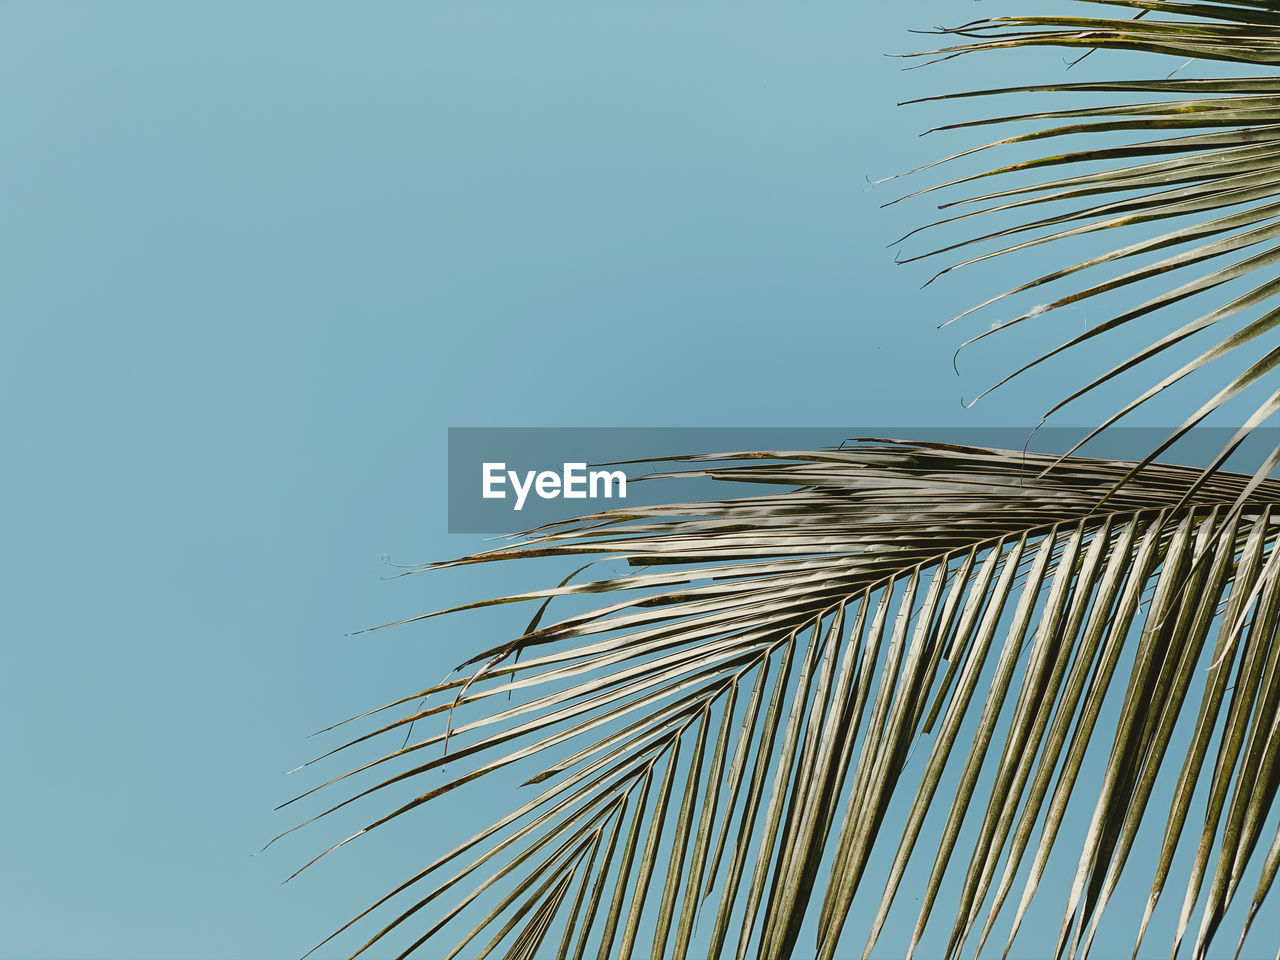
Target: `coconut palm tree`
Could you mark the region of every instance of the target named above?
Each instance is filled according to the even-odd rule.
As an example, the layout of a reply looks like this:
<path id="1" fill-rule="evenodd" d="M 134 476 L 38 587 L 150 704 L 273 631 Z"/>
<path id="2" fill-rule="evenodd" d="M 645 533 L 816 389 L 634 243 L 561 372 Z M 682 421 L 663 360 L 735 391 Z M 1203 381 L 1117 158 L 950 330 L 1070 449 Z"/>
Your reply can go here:
<path id="1" fill-rule="evenodd" d="M 1097 427 L 1100 431 L 1188 376 L 1219 382 L 1169 438 L 1136 463 L 893 440 L 861 440 L 827 451 L 742 452 L 688 458 L 666 474 L 757 485 L 750 496 L 598 513 L 438 567 L 557 556 L 585 562 L 557 586 L 470 605 L 531 604 L 533 619 L 507 641 L 468 658 L 453 677 L 357 718 L 369 726 L 347 745 L 388 740 L 386 752 L 322 787 L 353 785 L 322 816 L 421 777 L 421 795 L 382 807 L 355 837 L 404 818 L 443 794 L 522 771 L 513 810 L 417 872 L 346 925 L 370 924 L 362 954 L 394 932 L 435 957 L 689 957 L 869 957 L 896 902 L 918 904 L 909 953 L 928 925 L 949 931 L 945 952 L 1085 957 L 1119 884 L 1150 883 L 1145 912 L 1133 918 L 1134 955 L 1165 892 L 1180 905 L 1171 951 L 1201 958 L 1214 948 L 1277 949 L 1274 925 L 1253 924 L 1280 869 L 1280 834 L 1267 835 L 1280 776 L 1280 498 L 1276 449 L 1250 475 L 1223 471 L 1225 458 L 1280 408 L 1275 265 L 1280 258 L 1280 8 L 1270 0 L 1097 0 L 1079 14 L 986 19 L 946 31 L 934 60 L 1027 46 L 1157 53 L 1160 79 L 1026 85 L 954 95 L 998 103 L 1004 94 L 1033 94 L 1045 108 L 951 125 L 995 124 L 1014 131 L 965 155 L 1017 146 L 1021 158 L 920 191 L 949 190 L 937 228 L 967 233 L 922 252 L 954 266 L 1126 227 L 1126 244 L 1027 280 L 981 305 L 988 311 L 1041 286 L 1067 291 L 980 334 L 1055 317 L 1057 309 L 1097 297 L 1110 318 L 1045 355 L 1071 350 L 1197 296 L 1212 306 L 1163 332 L 1048 412 L 1133 370 L 1154 370 L 1145 389 Z M 1197 469 L 1155 462 L 1166 449 L 1229 402 L 1260 397 L 1224 450 Z M 1063 845 L 1074 872 L 1058 929 L 1023 927 L 1029 905 Z M 1231 944 L 1214 935 L 1236 897 L 1251 905 Z M 1164 73 L 1186 61 L 1224 63 L 1219 79 Z M 1156 857 L 1135 856 L 1140 826 L 1163 832 Z M 854 896 L 868 890 L 880 900 L 869 923 L 855 920 Z M 1091 811 L 1082 838 L 1067 829 L 1069 801 Z M 1161 291 L 1129 306 L 1123 298 L 1165 274 Z M 628 573 L 592 576 L 603 559 L 629 563 Z M 936 910 L 945 878 L 959 894 Z M 1074 107 L 1049 109 L 1054 94 L 1070 94 Z M 928 872 L 904 881 L 914 857 Z"/>

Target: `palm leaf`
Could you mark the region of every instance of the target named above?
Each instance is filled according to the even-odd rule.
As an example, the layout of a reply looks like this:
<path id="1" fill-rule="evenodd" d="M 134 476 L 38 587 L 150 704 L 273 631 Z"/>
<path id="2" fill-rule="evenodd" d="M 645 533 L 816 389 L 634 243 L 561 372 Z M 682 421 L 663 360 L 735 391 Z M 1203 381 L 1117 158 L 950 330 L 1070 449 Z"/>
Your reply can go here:
<path id="1" fill-rule="evenodd" d="M 1179 936 L 1198 901 L 1205 904 L 1192 955 L 1203 956 L 1260 843 L 1267 851 L 1251 917 L 1274 881 L 1280 842 L 1262 834 L 1280 779 L 1280 483 L 1217 472 L 1186 497 L 1198 469 L 1070 458 L 1045 474 L 1054 457 L 934 444 L 877 441 L 832 451 L 760 453 L 694 458 L 678 474 L 764 486 L 743 498 L 607 512 L 549 528 L 453 566 L 541 556 L 625 560 L 635 571 L 477 604 L 538 603 L 538 614 L 524 633 L 461 664 L 458 676 L 364 716 L 373 729 L 346 745 L 390 740 L 386 752 L 337 780 L 349 793 L 316 820 L 357 802 L 370 813 L 361 834 L 413 818 L 431 799 L 512 766 L 526 776 L 516 809 L 418 872 L 355 919 L 378 926 L 356 955 L 410 929 L 416 937 L 401 958 L 430 942 L 431 955 L 479 955 L 583 957 L 689 956 L 698 929 L 709 957 L 794 956 L 806 917 L 817 919 L 816 955 L 829 959 L 858 939 L 870 954 L 913 856 L 931 864 L 911 950 L 928 923 L 950 924 L 948 956 L 987 940 L 997 917 L 1013 915 L 1011 942 L 1062 832 L 1068 801 L 1097 789 L 1056 951 L 1082 956 L 1124 868 L 1152 875 L 1152 906 L 1174 880 L 1173 859 L 1197 796 L 1208 800 Z M 1158 772 L 1179 769 L 1158 861 L 1130 864 L 1136 825 L 1144 820 Z M 855 930 L 850 907 L 880 847 L 893 858 L 876 920 Z M 958 910 L 944 918 L 933 908 L 944 877 L 963 878 Z M 1100 785 L 1081 774 L 1090 747 L 1111 751 Z M 1171 735 L 1182 715 L 1195 716 L 1195 734 L 1184 752 Z M 938 836 L 928 815 L 960 777 Z M 892 808 L 909 811 L 902 836 L 881 830 Z M 405 780 L 423 784 L 407 803 L 383 801 Z M 584 607 L 543 625 L 549 601 Z M 431 718 L 436 728 L 400 746 L 406 730 Z M 1107 702 L 1121 705 L 1118 724 L 1099 722 Z M 1043 957 L 1055 946 L 1041 937 L 1028 948 Z M 925 756 L 918 778 L 908 761 L 914 748 Z M 1101 510 L 1098 499 L 1132 473 Z M 1008 894 L 1026 876 L 1016 909 Z M 485 916 L 460 915 L 491 903 Z"/>
<path id="2" fill-rule="evenodd" d="M 918 56 L 941 59 L 1012 48 L 1047 46 L 1081 50 L 1129 50 L 1168 55 L 1163 68 L 1223 61 L 1255 68 L 1258 76 L 1189 77 L 1023 85 L 945 95 L 929 99 L 996 98 L 1012 94 L 1110 98 L 1067 109 L 1039 109 L 947 124 L 938 131 L 1006 124 L 1019 131 L 954 155 L 948 161 L 1006 147 L 1036 151 L 1032 156 L 971 173 L 912 195 L 947 189 L 960 195 L 941 204 L 946 216 L 925 228 L 975 229 L 966 225 L 994 218 L 1000 225 L 912 255 L 907 261 L 966 254 L 934 276 L 996 257 L 1120 228 L 1140 231 L 1139 238 L 1019 284 L 956 317 L 1002 308 L 1007 299 L 1058 283 L 1069 285 L 1043 305 L 999 319 L 963 345 L 1098 297 L 1134 296 L 1131 305 L 1088 329 L 1006 375 L 996 387 L 1052 358 L 1186 301 L 1218 300 L 1200 306 L 1194 319 L 1171 323 L 1144 348 L 1115 362 L 1044 413 L 1044 417 L 1137 367 L 1155 372 L 1150 384 L 1080 441 L 1088 439 L 1193 374 L 1209 386 L 1202 402 L 1143 462 L 1149 462 L 1225 405 L 1243 395 L 1257 404 L 1225 449 L 1207 465 L 1204 475 L 1219 467 L 1248 434 L 1280 412 L 1280 275 L 1280 75 L 1280 13 L 1272 3 L 1244 0 L 1175 3 L 1164 0 L 1089 0 L 1089 9 L 1137 16 L 1034 16 L 984 19 L 942 32 L 957 42 Z M 1169 274 L 1169 287 L 1146 300 L 1135 294 L 1142 280 Z M 1192 358 L 1180 363 L 1164 359 L 1182 343 L 1200 343 Z M 1279 446 L 1256 475 L 1265 477 L 1280 457 Z"/>

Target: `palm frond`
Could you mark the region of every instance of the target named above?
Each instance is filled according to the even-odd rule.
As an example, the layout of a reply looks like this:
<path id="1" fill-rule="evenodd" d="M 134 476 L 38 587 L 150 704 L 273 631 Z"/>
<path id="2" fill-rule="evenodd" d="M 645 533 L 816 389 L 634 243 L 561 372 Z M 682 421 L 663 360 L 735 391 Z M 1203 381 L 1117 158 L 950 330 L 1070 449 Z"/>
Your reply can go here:
<path id="1" fill-rule="evenodd" d="M 1280 285 L 1280 78 L 1280 13 L 1272 3 L 1241 0 L 1172 3 L 1167 0 L 1087 0 L 1091 10 L 1120 8 L 1137 16 L 1042 16 L 991 18 L 943 31 L 958 42 L 917 56 L 942 59 L 1009 48 L 1048 46 L 1082 50 L 1135 50 L 1199 62 L 1223 61 L 1257 68 L 1259 76 L 1187 77 L 1009 86 L 929 98 L 942 100 L 1022 94 L 1120 97 L 1065 109 L 1039 109 L 947 124 L 938 131 L 994 125 L 1032 128 L 956 154 L 941 163 L 999 148 L 1026 147 L 1037 154 L 919 191 L 912 197 L 947 188 L 963 194 L 940 205 L 946 216 L 922 230 L 996 217 L 1004 225 L 906 258 L 959 257 L 932 279 L 962 266 L 1124 227 L 1143 231 L 1141 238 L 1025 281 L 953 319 L 1063 280 L 1070 291 L 989 327 L 963 346 L 1071 305 L 1122 295 L 1158 274 L 1181 278 L 1153 296 L 1140 300 L 1088 329 L 1003 377 L 991 390 L 1051 358 L 1205 293 L 1219 297 L 1192 320 L 1174 323 L 1046 411 L 1045 417 L 1138 366 L 1155 371 L 1169 350 L 1197 338 L 1202 345 L 1191 359 L 1164 367 L 1149 386 L 1103 421 L 1083 442 L 1194 373 L 1217 379 L 1200 404 L 1144 462 L 1150 462 L 1199 423 L 1242 394 L 1255 397 L 1256 407 L 1204 474 L 1218 468 L 1251 431 L 1280 413 L 1280 309 L 1275 298 Z M 1274 468 L 1280 447 L 1257 473 L 1259 480 Z M 1221 374 L 1236 357 L 1248 363 L 1243 371 Z"/>
<path id="2" fill-rule="evenodd" d="M 816 919 L 818 956 L 830 959 L 857 937 L 870 955 L 913 855 L 931 863 L 910 950 L 929 922 L 950 924 L 948 957 L 987 942 L 997 918 L 1012 915 L 1011 944 L 1053 851 L 1062 847 L 1068 801 L 1098 790 L 1060 931 L 1029 946 L 1033 956 L 1084 954 L 1126 865 L 1161 769 L 1179 768 L 1158 862 L 1140 865 L 1153 877 L 1148 914 L 1175 878 L 1174 858 L 1198 797 L 1205 810 L 1177 937 L 1189 929 L 1192 907 L 1205 902 L 1192 953 L 1202 958 L 1260 843 L 1269 850 L 1251 904 L 1256 915 L 1280 864 L 1280 840 L 1263 836 L 1280 777 L 1280 483 L 1218 472 L 1187 496 L 1198 469 L 1071 458 L 1044 474 L 1054 457 L 947 445 L 872 441 L 833 451 L 753 453 L 689 459 L 679 474 L 765 486 L 749 497 L 607 512 L 538 531 L 529 539 L 456 561 L 455 566 L 541 556 L 626 561 L 632 573 L 579 581 L 579 569 L 559 586 L 470 606 L 526 602 L 538 610 L 523 634 L 469 658 L 452 678 L 364 716 L 373 728 L 345 745 L 398 739 L 428 719 L 435 728 L 333 780 L 350 794 L 314 820 L 359 801 L 375 810 L 357 836 L 409 817 L 437 797 L 513 767 L 526 775 L 516 808 L 416 873 L 346 926 L 378 913 L 384 920 L 357 954 L 411 928 L 416 938 L 399 956 L 452 939 L 450 956 L 687 957 L 697 938 L 708 957 L 792 957 L 806 918 Z M 886 845 L 894 854 L 875 921 L 853 930 L 851 903 L 867 879 L 872 851 Z M 964 877 L 955 916 L 937 917 L 935 901 L 945 876 Z M 1084 760 L 1091 747 L 1111 750 L 1102 783 L 1090 783 Z M 406 803 L 379 801 L 406 780 L 424 784 Z M 1173 730 L 1194 709 L 1194 734 L 1184 752 Z M 544 625 L 550 601 L 584 607 Z M 942 797 L 949 806 L 938 837 L 928 814 Z M 881 826 L 908 809 L 901 837 Z M 1119 722 L 1101 720 L 1106 703 L 1119 703 Z M 909 761 L 914 748 L 926 755 L 917 780 Z M 1132 474 L 1099 510 L 1101 495 Z"/>

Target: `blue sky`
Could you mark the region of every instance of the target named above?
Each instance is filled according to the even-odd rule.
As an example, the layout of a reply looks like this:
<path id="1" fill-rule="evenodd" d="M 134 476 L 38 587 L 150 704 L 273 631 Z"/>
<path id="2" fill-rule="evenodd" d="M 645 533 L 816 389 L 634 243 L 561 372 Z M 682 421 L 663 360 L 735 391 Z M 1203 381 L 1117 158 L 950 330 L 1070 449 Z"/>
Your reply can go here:
<path id="1" fill-rule="evenodd" d="M 3 954 L 16 960 L 218 960 L 297 956 L 422 860 L 418 839 L 372 836 L 283 887 L 280 881 L 356 821 L 315 827 L 251 857 L 297 818 L 272 808 L 297 790 L 282 773 L 316 752 L 306 734 L 436 679 L 509 621 L 484 615 L 440 629 L 348 633 L 517 585 L 517 574 L 496 569 L 390 580 L 391 566 L 460 555 L 480 540 L 446 533 L 444 453 L 448 426 L 1027 426 L 1080 377 L 1068 362 L 967 411 L 960 405 L 1018 357 L 1058 340 L 1048 325 L 964 355 L 956 376 L 950 354 L 962 337 L 936 324 L 994 291 L 1003 268 L 981 268 L 919 290 L 930 269 L 893 265 L 892 241 L 928 216 L 928 204 L 880 208 L 898 189 L 872 181 L 934 158 L 954 140 L 916 135 L 955 108 L 894 104 L 941 89 L 1002 84 L 1017 57 L 906 72 L 884 53 L 924 47 L 908 30 L 988 12 L 989 4 L 379 3 L 375 4 L 9 2 L 0 11 L 0 121 L 5 131 L 1 374 L 7 455 L 3 559 L 8 615 L 0 695 L 7 788 L 0 797 Z M 460 819 L 504 806 L 483 792 L 424 818 L 424 846 L 458 835 Z M 1086 399 L 1071 422 L 1087 423 L 1114 401 Z"/>

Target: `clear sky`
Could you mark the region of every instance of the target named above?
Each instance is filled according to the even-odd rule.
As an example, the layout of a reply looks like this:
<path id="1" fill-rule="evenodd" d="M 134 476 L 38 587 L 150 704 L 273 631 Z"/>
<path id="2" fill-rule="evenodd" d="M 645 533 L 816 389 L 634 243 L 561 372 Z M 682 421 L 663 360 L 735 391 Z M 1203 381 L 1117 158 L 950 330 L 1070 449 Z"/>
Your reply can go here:
<path id="1" fill-rule="evenodd" d="M 297 817 L 272 809 L 300 786 L 282 773 L 317 752 L 310 731 L 430 683 L 512 621 L 492 617 L 349 637 L 358 629 L 529 583 L 524 571 L 483 570 L 391 580 L 392 564 L 441 559 L 480 547 L 480 539 L 446 534 L 445 459 L 448 426 L 1027 426 L 1080 379 L 1065 363 L 965 411 L 961 405 L 1016 359 L 1057 341 L 1060 329 L 1037 329 L 964 355 L 956 376 L 950 353 L 965 334 L 936 324 L 994 292 L 1005 268 L 984 267 L 919 290 L 930 269 L 894 265 L 891 242 L 930 214 L 928 203 L 880 208 L 899 188 L 870 182 L 934 158 L 961 139 L 916 136 L 956 107 L 894 105 L 941 89 L 998 85 L 1027 57 L 989 58 L 907 72 L 885 52 L 922 49 L 929 41 L 906 31 L 995 12 L 993 5 L 950 2 L 763 4 L 637 2 L 87 3 L 11 0 L 0 7 L 1 367 L 5 438 L 3 568 L 5 603 L 0 878 L 0 955 L 13 960 L 224 960 L 297 956 L 423 858 L 411 834 L 367 838 L 285 886 L 280 881 L 356 821 L 314 827 L 251 857 Z M 432 850 L 505 802 L 482 792 L 444 804 L 420 821 Z M 1043 77 L 1060 76 L 1061 56 L 1045 53 Z M 1115 401 L 1082 403 L 1081 424 Z"/>

